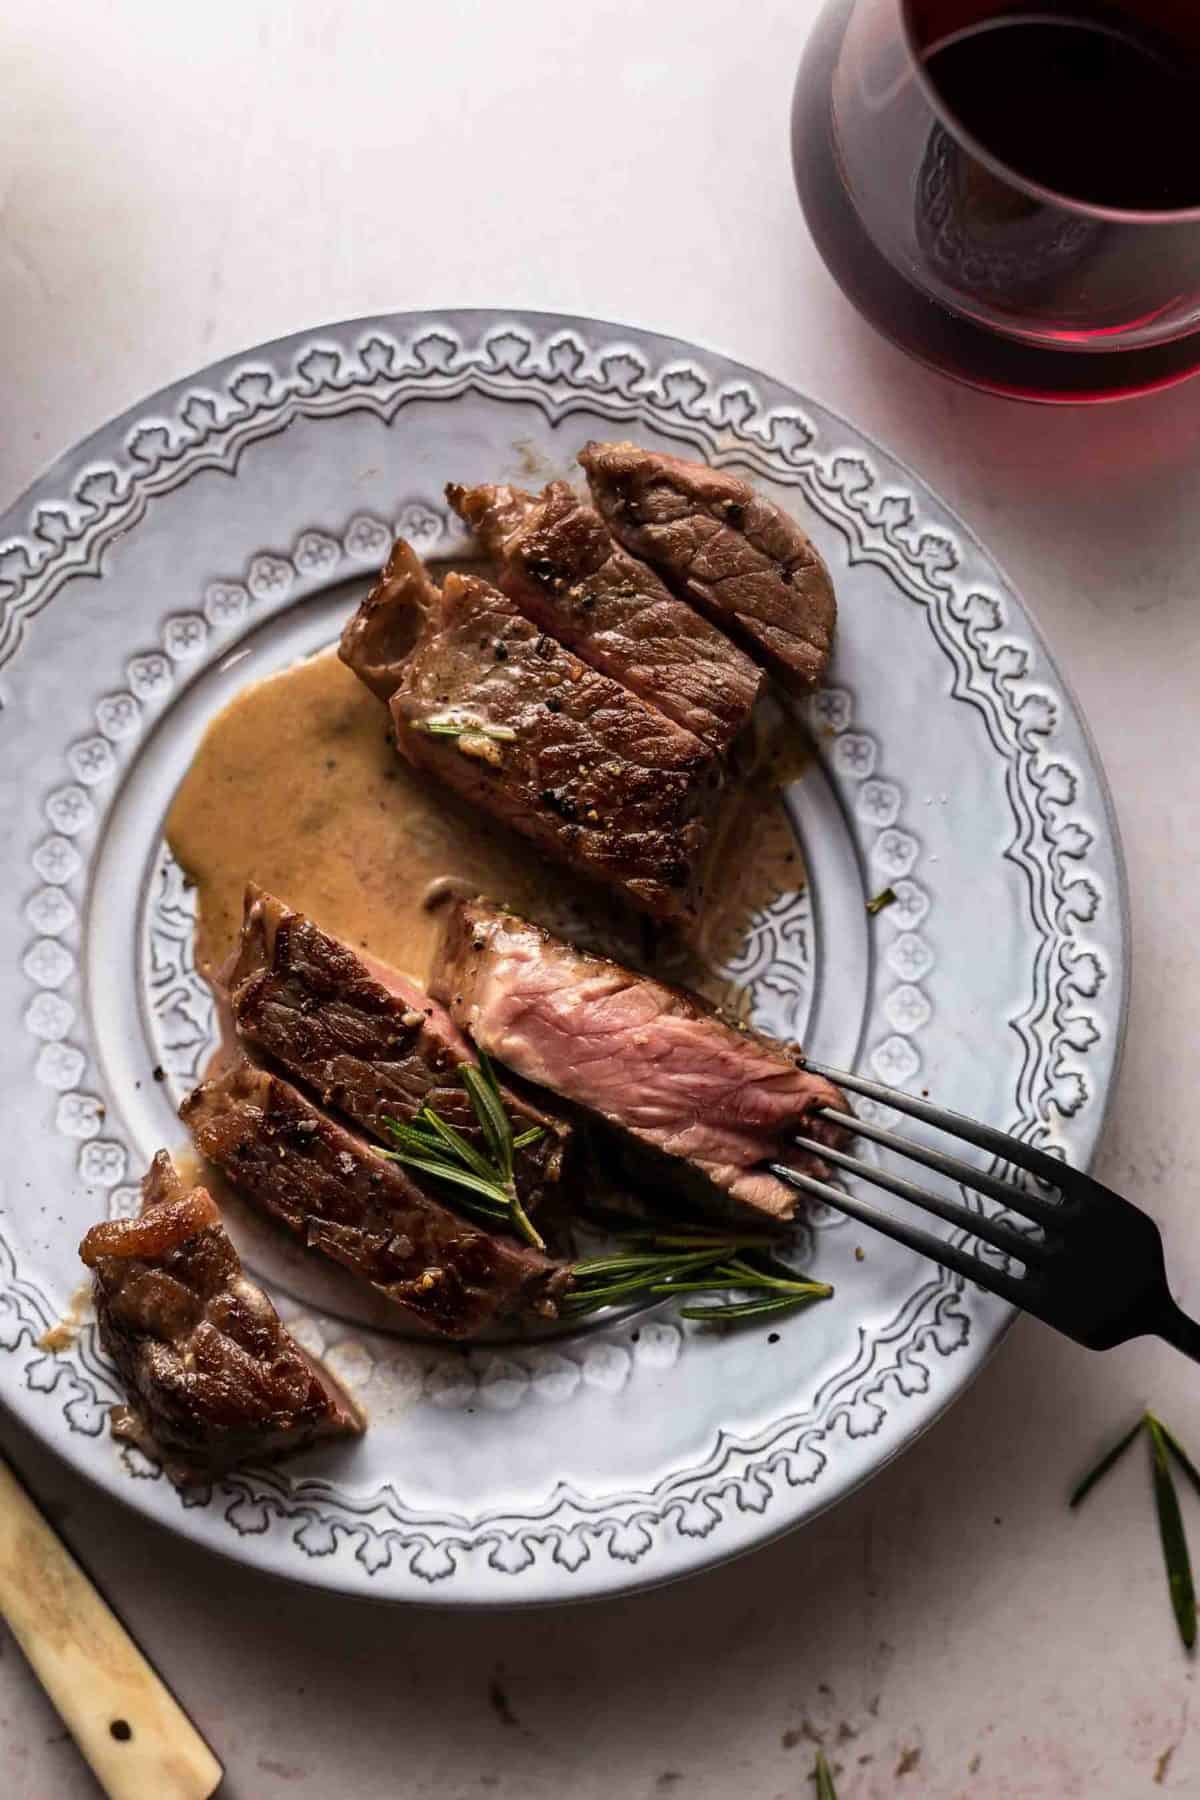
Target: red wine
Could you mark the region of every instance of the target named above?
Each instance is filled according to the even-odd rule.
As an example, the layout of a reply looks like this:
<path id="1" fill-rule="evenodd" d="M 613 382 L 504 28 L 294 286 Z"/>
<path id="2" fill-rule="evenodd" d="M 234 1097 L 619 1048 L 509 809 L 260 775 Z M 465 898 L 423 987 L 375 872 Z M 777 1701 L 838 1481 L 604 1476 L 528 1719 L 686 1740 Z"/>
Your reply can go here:
<path id="1" fill-rule="evenodd" d="M 1042 400 L 1104 400 L 1167 386 L 1200 370 L 1200 331 L 1194 323 L 1200 300 L 1200 226 L 1193 222 L 1127 223 L 1083 211 L 1088 205 L 1152 215 L 1200 205 L 1200 155 L 1175 151 L 1188 107 L 1200 122 L 1200 85 L 1189 53 L 1164 62 L 1160 46 L 1125 29 L 1126 9 L 1060 4 L 1053 18 L 1022 12 L 968 32 L 945 29 L 989 11 L 983 0 L 905 0 L 904 13 L 934 15 L 942 28 L 924 39 L 914 29 L 937 112 L 916 80 L 889 86 L 884 109 L 851 52 L 853 0 L 830 0 L 805 46 L 793 105 L 793 158 L 798 191 L 811 233 L 832 274 L 864 317 L 908 353 L 958 379 L 1013 396 Z M 1152 335 L 1164 318 L 1169 328 L 1158 342 L 1127 342 L 1140 328 Z M 872 108 L 855 115 L 854 96 L 868 93 Z M 1200 0 L 1180 0 L 1200 27 Z M 880 8 L 861 16 L 876 26 Z"/>
<path id="2" fill-rule="evenodd" d="M 1122 25 L 1108 9 L 1096 14 L 1056 18 L 1044 12 L 1012 15 L 964 29 L 923 52 L 924 71 L 946 112 L 987 152 L 1010 171 L 1060 196 L 1101 207 L 1141 212 L 1179 210 L 1200 206 L 1200 156 L 1196 153 L 1200 120 L 1200 69 L 1192 57 Z"/>

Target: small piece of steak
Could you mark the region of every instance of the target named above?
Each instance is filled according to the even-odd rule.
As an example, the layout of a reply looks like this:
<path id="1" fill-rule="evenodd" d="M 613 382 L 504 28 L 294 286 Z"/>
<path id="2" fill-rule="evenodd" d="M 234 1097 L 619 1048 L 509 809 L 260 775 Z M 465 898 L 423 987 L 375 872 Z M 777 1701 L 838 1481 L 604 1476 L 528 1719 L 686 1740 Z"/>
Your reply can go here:
<path id="1" fill-rule="evenodd" d="M 419 612 L 418 635 L 390 704 L 398 746 L 408 759 L 579 872 L 615 887 L 642 910 L 661 918 L 691 918 L 698 903 L 703 859 L 723 779 L 722 761 L 694 736 L 585 663 L 528 621 L 505 594 L 476 577 L 448 574 L 435 613 L 424 611 L 425 595 L 394 587 L 388 605 Z"/>
<path id="2" fill-rule="evenodd" d="M 361 1415 L 335 1383 L 292 1339 L 264 1291 L 246 1276 L 213 1200 L 204 1187 L 187 1188 L 164 1150 L 158 1153 L 143 1183 L 143 1210 L 137 1218 L 101 1222 L 88 1231 L 80 1247 L 81 1258 L 94 1272 L 94 1294 L 101 1342 L 116 1367 L 130 1404 L 113 1410 L 113 1434 L 133 1440 L 159 1461 L 177 1486 L 210 1480 L 240 1461 L 290 1454 L 320 1440 L 360 1435 Z"/>
<path id="3" fill-rule="evenodd" d="M 243 1061 L 221 1077 L 201 1085 L 184 1102 L 180 1112 L 199 1149 L 252 1205 L 300 1237 L 310 1247 L 365 1279 L 423 1327 L 449 1337 L 467 1339 L 508 1314 L 553 1319 L 557 1300 L 569 1280 L 568 1270 L 538 1252 L 474 1226 L 426 1193 L 402 1166 L 379 1156 L 361 1139 L 324 1116 L 288 1083 Z"/>
<path id="4" fill-rule="evenodd" d="M 832 647 L 837 606 L 828 569 L 806 534 L 793 519 L 734 474 L 627 443 L 591 443 L 580 455 L 597 507 L 622 545 L 652 565 L 678 593 L 731 633 L 790 692 L 804 694 L 824 678 Z"/>
<path id="5" fill-rule="evenodd" d="M 416 553 L 404 539 L 397 537 L 381 574 L 342 631 L 338 656 L 385 705 L 402 681 L 406 662 L 428 620 L 435 615 L 440 605 L 440 593 Z"/>
<path id="6" fill-rule="evenodd" d="M 805 1157 L 788 1143 L 796 1131 L 835 1144 L 843 1135 L 812 1114 L 821 1105 L 848 1106 L 838 1089 L 809 1073 L 779 1044 L 730 1025 L 695 996 L 554 939 L 551 935 L 482 899 L 458 903 L 450 917 L 431 989 L 448 1005 L 455 1022 L 494 1058 L 613 1126 L 642 1154 L 643 1168 L 705 1206 L 731 1199 L 778 1220 L 794 1216 L 795 1192 L 758 1165 L 775 1158 L 805 1167 Z"/>
<path id="7" fill-rule="evenodd" d="M 251 883 L 247 889 L 242 932 L 236 959 L 224 977 L 238 1036 L 330 1106 L 386 1145 L 393 1143 L 386 1121 L 410 1122 L 425 1104 L 482 1150 L 485 1144 L 471 1101 L 457 1074 L 461 1067 L 476 1063 L 475 1053 L 443 1008 L 407 978 L 372 959 L 369 963 L 303 915 Z M 525 1211 L 535 1210 L 560 1179 L 571 1128 L 506 1089 L 502 1097 L 516 1135 L 537 1126 L 541 1136 L 515 1152 L 515 1175 Z"/>
<path id="8" fill-rule="evenodd" d="M 499 585 L 536 625 L 716 750 L 726 752 L 746 724 L 764 681 L 753 662 L 699 612 L 674 596 L 651 569 L 617 544 L 597 511 L 562 481 L 550 484 L 539 497 L 508 486 L 446 487 L 448 501 L 499 565 Z"/>

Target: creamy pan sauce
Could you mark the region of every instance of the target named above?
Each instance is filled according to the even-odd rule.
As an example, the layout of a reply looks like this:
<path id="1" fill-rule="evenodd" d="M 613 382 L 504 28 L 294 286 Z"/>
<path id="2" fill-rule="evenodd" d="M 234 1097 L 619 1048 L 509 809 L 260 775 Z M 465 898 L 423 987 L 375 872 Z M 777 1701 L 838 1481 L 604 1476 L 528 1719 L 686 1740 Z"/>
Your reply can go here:
<path id="1" fill-rule="evenodd" d="M 440 901 L 455 891 L 485 893 L 569 937 L 585 936 L 593 946 L 637 964 L 653 959 L 659 971 L 735 1007 L 739 998 L 711 972 L 740 948 L 751 915 L 804 884 L 799 854 L 776 784 L 798 773 L 795 745 L 776 746 L 759 761 L 766 774 L 750 780 L 731 813 L 735 826 L 718 837 L 702 925 L 692 948 L 655 941 L 648 926 L 613 899 L 550 864 L 532 846 L 487 822 L 402 760 L 389 740 L 387 712 L 330 650 L 246 688 L 211 722 L 170 810 L 166 831 L 171 850 L 196 886 L 198 903 L 197 963 L 206 974 L 220 965 L 237 936 L 246 881 L 254 880 L 349 943 L 426 983 L 440 931 Z"/>

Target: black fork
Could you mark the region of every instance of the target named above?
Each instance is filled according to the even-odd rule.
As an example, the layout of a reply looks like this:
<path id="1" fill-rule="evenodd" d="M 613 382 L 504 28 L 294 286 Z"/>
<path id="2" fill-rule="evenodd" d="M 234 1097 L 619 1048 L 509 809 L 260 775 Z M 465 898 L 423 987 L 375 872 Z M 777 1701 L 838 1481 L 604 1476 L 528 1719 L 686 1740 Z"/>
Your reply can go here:
<path id="1" fill-rule="evenodd" d="M 1039 1184 L 1036 1190 L 832 1108 L 820 1108 L 817 1116 L 855 1136 L 869 1140 L 996 1202 L 1034 1227 L 1030 1232 L 805 1136 L 793 1141 L 825 1162 L 919 1206 L 1024 1265 L 1022 1272 L 994 1265 L 976 1253 L 817 1178 L 777 1163 L 772 1172 L 793 1188 L 821 1200 L 1029 1312 L 1091 1349 L 1106 1349 L 1140 1335 L 1157 1335 L 1200 1362 L 1200 1327 L 1178 1307 L 1168 1288 L 1159 1228 L 1138 1207 L 1057 1158 L 1010 1135 L 888 1087 L 808 1062 L 805 1066 L 849 1092 L 877 1101 L 988 1153 L 997 1162 L 1023 1170 Z"/>

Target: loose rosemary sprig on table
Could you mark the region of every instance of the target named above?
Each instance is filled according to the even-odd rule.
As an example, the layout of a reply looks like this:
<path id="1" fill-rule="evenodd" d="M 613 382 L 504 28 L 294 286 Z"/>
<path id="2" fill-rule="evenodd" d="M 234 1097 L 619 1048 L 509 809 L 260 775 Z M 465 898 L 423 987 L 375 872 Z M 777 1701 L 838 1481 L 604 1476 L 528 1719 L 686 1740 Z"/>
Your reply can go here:
<path id="1" fill-rule="evenodd" d="M 818 1749 L 816 1761 L 811 1778 L 815 1786 L 816 1800 L 837 1800 L 832 1774 L 823 1749 Z"/>
<path id="2" fill-rule="evenodd" d="M 744 1293 L 752 1297 L 707 1306 L 685 1305 L 679 1309 L 681 1317 L 703 1322 L 732 1323 L 787 1311 L 833 1293 L 832 1287 L 796 1274 L 765 1247 L 761 1237 L 739 1236 L 703 1230 L 677 1231 L 649 1230 L 627 1234 L 634 1248 L 577 1262 L 572 1269 L 573 1285 L 562 1303 L 565 1314 L 575 1318 L 632 1297 L 662 1298 L 674 1295 Z"/>
<path id="3" fill-rule="evenodd" d="M 478 1067 L 463 1065 L 458 1072 L 470 1099 L 485 1146 L 481 1150 L 426 1103 L 408 1124 L 391 1118 L 383 1121 L 397 1148 L 380 1152 L 386 1157 L 450 1183 L 460 1189 L 460 1204 L 484 1220 L 507 1224 L 536 1249 L 545 1250 L 545 1242 L 522 1205 L 514 1174 L 514 1152 L 542 1136 L 542 1128 L 535 1125 L 515 1136 L 490 1061 L 481 1050 Z"/>
<path id="4" fill-rule="evenodd" d="M 1197 1605 L 1190 1555 L 1172 1473 L 1172 1462 L 1181 1470 L 1196 1491 L 1200 1494 L 1200 1473 L 1167 1427 L 1148 1410 L 1105 1454 L 1097 1465 L 1081 1480 L 1070 1497 L 1069 1506 L 1075 1508 L 1144 1431 L 1149 1443 L 1152 1479 L 1161 1541 L 1172 1607 L 1183 1644 L 1190 1651 L 1195 1646 L 1197 1631 Z"/>

